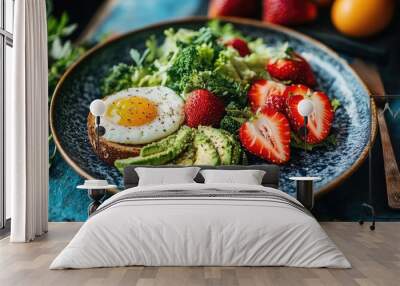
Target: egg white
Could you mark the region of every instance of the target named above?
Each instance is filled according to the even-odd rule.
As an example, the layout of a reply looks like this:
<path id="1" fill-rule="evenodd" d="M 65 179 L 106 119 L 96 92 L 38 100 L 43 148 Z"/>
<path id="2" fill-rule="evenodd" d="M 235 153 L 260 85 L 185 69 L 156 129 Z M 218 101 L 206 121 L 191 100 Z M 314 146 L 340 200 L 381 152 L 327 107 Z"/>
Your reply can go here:
<path id="1" fill-rule="evenodd" d="M 126 127 L 118 124 L 109 119 L 105 116 L 101 118 L 100 122 L 106 131 L 103 138 L 111 142 L 136 145 L 149 143 L 163 138 L 177 131 L 184 121 L 184 102 L 181 97 L 177 95 L 174 91 L 166 87 L 159 86 L 153 87 L 130 88 L 108 96 L 104 101 L 107 110 L 112 103 L 119 99 L 135 96 L 142 97 L 154 102 L 157 106 L 157 116 L 152 122 L 139 126 Z"/>

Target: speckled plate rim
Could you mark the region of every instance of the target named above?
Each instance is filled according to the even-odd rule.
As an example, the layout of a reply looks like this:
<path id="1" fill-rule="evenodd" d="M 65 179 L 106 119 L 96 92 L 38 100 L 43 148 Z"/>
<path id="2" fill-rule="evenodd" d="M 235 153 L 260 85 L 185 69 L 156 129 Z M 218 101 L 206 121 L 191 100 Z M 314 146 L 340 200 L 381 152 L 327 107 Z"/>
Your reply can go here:
<path id="1" fill-rule="evenodd" d="M 54 109 L 61 87 L 68 76 L 86 59 L 92 56 L 95 52 L 112 43 L 141 32 L 149 31 L 153 29 L 168 25 L 185 24 L 208 21 L 213 19 L 203 16 L 188 17 L 165 21 L 160 22 L 113 37 L 95 46 L 83 55 L 73 64 L 68 68 L 59 81 L 54 91 L 50 106 L 50 128 L 53 135 L 54 141 L 57 148 L 63 158 L 79 175 L 87 179 L 95 179 L 89 174 L 70 158 L 60 143 L 57 132 L 54 125 Z M 308 42 L 318 47 L 334 58 L 350 71 L 350 72 L 363 88 L 368 95 L 370 95 L 370 91 L 362 80 L 349 64 L 334 51 L 320 42 L 308 36 L 301 33 L 285 27 L 269 23 L 265 23 L 260 21 L 248 19 L 231 17 L 219 17 L 218 19 L 236 24 L 242 24 L 252 26 L 259 28 L 268 28 L 288 35 L 295 38 Z M 336 188 L 352 175 L 361 165 L 367 157 L 371 146 L 375 141 L 377 129 L 376 107 L 373 100 L 370 100 L 371 120 L 370 140 L 363 150 L 358 158 L 353 165 L 336 178 L 325 185 L 314 194 L 318 197 Z"/>

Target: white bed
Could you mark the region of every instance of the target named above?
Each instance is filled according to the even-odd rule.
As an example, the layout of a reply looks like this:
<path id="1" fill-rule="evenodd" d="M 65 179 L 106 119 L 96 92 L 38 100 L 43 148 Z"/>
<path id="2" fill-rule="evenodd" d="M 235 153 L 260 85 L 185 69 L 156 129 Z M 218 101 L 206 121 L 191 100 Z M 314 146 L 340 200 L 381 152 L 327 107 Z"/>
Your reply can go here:
<path id="1" fill-rule="evenodd" d="M 330 239 L 315 219 L 293 198 L 277 189 L 253 185 L 225 184 L 201 184 L 194 183 L 157 186 L 144 186 L 127 189 L 112 197 L 103 203 L 95 214 L 88 219 L 73 239 L 51 264 L 50 269 L 108 267 L 135 265 L 158 266 L 276 266 L 350 268 L 350 264 L 342 253 Z"/>

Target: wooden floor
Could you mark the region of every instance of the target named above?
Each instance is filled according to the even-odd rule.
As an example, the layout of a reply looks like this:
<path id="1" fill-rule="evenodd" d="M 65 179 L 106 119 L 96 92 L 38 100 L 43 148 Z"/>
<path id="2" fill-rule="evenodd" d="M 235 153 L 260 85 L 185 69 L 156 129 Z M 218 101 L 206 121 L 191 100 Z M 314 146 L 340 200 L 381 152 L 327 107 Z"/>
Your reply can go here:
<path id="1" fill-rule="evenodd" d="M 45 285 L 59 286 L 64 285 L 72 286 L 79 285 L 130 285 L 143 286 L 164 285 L 169 286 L 192 285 L 260 286 L 265 285 L 287 285 L 291 286 L 312 285 L 359 285 L 363 286 L 378 285 L 387 286 L 400 285 L 400 223 L 378 223 L 376 231 L 372 232 L 368 229 L 368 225 L 360 226 L 356 223 L 345 223 L 334 222 L 330 223 L 322 223 L 323 227 L 344 253 L 352 264 L 353 268 L 349 270 L 327 269 L 311 269 L 276 267 L 137 267 L 79 270 L 48 270 L 48 266 L 54 258 L 58 254 L 80 227 L 81 223 L 51 223 L 49 232 L 46 236 L 28 244 L 10 244 L 7 238 L 0 241 L 0 285 L 5 286 L 30 285 L 28 286 Z"/>

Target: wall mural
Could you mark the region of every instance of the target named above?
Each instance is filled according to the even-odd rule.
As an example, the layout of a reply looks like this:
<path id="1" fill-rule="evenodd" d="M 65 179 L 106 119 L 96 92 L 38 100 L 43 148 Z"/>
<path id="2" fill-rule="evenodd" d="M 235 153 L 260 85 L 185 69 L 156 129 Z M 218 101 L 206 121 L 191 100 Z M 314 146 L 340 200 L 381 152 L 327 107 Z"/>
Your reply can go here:
<path id="1" fill-rule="evenodd" d="M 85 178 L 105 179 L 123 189 L 122 168 L 131 165 L 192 165 L 279 164 L 281 168 L 280 188 L 284 191 L 294 195 L 295 187 L 288 177 L 303 175 L 318 175 L 323 179 L 315 185 L 317 194 L 330 192 L 357 170 L 368 153 L 371 137 L 376 131 L 376 119 L 370 115 L 376 106 L 370 106 L 368 92 L 347 64 L 334 54 L 299 35 L 293 35 L 279 29 L 250 25 L 238 22 L 233 24 L 202 20 L 192 20 L 159 25 L 111 39 L 84 56 L 60 79 L 63 70 L 84 53 L 87 47 L 76 47 L 64 41 L 64 55 L 60 38 L 49 43 L 50 59 L 59 70 L 50 69 L 50 91 L 59 83 L 51 102 L 51 127 L 55 146 L 50 173 L 50 220 L 85 220 L 88 201 L 85 194 L 73 189 Z M 124 13 L 119 4 L 110 15 L 98 28 L 98 32 L 91 34 L 92 39 L 100 39 L 99 33 L 121 32 L 118 25 L 118 13 Z M 67 32 L 74 29 L 65 22 L 49 19 L 49 33 L 59 25 Z M 308 102 L 313 108 L 306 119 L 299 106 Z M 66 53 L 70 61 L 62 67 L 60 60 L 65 58 Z M 290 66 L 297 73 L 287 73 Z"/>

